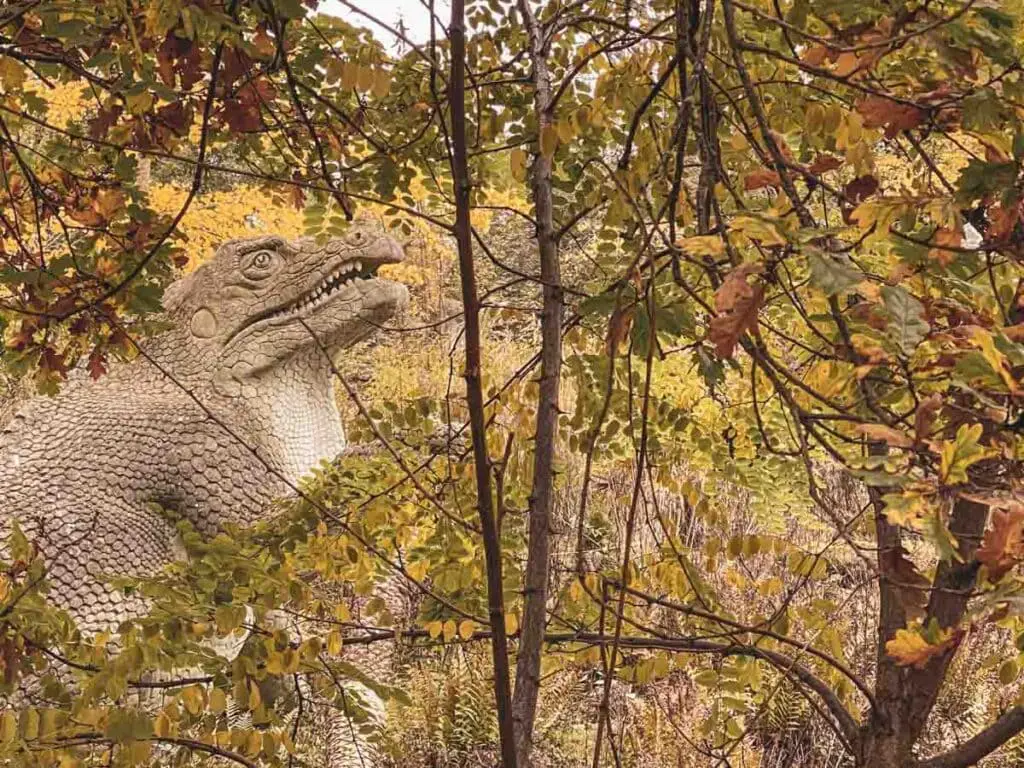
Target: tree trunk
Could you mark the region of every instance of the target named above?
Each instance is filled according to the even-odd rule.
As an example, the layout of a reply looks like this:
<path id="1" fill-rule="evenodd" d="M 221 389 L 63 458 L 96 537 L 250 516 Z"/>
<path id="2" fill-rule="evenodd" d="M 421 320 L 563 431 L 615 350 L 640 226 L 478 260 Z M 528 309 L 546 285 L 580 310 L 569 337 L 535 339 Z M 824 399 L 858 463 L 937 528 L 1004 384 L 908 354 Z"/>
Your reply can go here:
<path id="1" fill-rule="evenodd" d="M 541 151 L 536 155 L 532 169 L 533 199 L 536 213 L 538 246 L 543 293 L 541 364 L 534 449 L 534 471 L 530 499 L 527 557 L 524 579 L 524 608 L 513 704 L 518 765 L 528 767 L 540 684 L 542 650 L 547 623 L 547 599 L 550 563 L 551 518 L 553 503 L 554 464 L 562 357 L 562 326 L 563 304 L 558 246 L 553 222 L 552 157 Z M 530 35 L 534 88 L 534 107 L 540 132 L 551 124 L 551 82 L 546 60 L 545 36 L 526 1 L 519 3 Z"/>
<path id="2" fill-rule="evenodd" d="M 503 768 L 516 768 L 510 687 L 510 674 L 505 627 L 500 542 L 493 505 L 490 477 L 491 470 L 486 443 L 484 405 L 481 381 L 481 340 L 479 318 L 480 305 L 475 277 L 470 216 L 470 182 L 466 133 L 465 104 L 465 0 L 453 0 L 449 32 L 451 41 L 451 68 L 449 84 L 449 99 L 451 114 L 451 162 L 456 210 L 455 235 L 457 244 L 465 323 L 465 380 L 475 467 L 478 510 L 483 540 L 494 680 L 494 691 L 498 720 Z"/>

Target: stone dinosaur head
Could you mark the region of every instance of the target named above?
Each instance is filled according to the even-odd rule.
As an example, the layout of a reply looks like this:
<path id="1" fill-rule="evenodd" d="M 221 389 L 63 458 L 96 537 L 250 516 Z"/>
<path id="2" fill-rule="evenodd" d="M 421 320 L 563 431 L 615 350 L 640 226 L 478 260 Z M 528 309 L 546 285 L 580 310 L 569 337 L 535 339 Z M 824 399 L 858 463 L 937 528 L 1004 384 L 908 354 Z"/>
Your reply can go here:
<path id="1" fill-rule="evenodd" d="M 319 245 L 309 237 L 290 241 L 275 235 L 232 240 L 220 246 L 213 258 L 194 272 L 166 288 L 163 308 L 204 352 L 217 360 L 218 377 L 222 382 L 225 372 L 238 383 L 302 352 L 326 349 L 332 355 L 369 335 L 407 301 L 408 293 L 404 285 L 376 277 L 378 266 L 403 260 L 403 249 L 393 238 L 359 223 L 342 236 Z"/>

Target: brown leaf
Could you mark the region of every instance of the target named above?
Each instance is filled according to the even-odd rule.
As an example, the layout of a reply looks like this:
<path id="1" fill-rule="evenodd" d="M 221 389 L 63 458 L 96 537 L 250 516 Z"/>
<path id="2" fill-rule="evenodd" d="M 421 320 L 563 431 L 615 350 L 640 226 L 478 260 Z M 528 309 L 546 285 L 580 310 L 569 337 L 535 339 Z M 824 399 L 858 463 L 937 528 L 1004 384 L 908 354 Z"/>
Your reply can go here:
<path id="1" fill-rule="evenodd" d="M 933 241 L 934 246 L 928 251 L 929 258 L 933 259 L 943 266 L 947 266 L 956 260 L 957 252 L 950 248 L 959 248 L 962 244 L 962 233 L 959 229 L 943 228 L 938 229 L 935 233 Z"/>
<path id="2" fill-rule="evenodd" d="M 877 424 L 861 424 L 856 427 L 856 432 L 863 435 L 872 441 L 883 442 L 890 446 L 906 448 L 913 446 L 913 441 L 903 433 L 885 425 Z"/>
<path id="3" fill-rule="evenodd" d="M 261 25 L 257 30 L 253 38 L 252 43 L 257 52 L 264 58 L 268 59 L 272 57 L 277 50 L 277 46 L 275 42 L 267 33 L 266 29 Z"/>
<path id="4" fill-rule="evenodd" d="M 781 182 L 779 174 L 775 171 L 765 168 L 761 168 L 747 174 L 744 180 L 744 187 L 746 191 L 751 191 L 767 187 L 778 187 Z"/>
<path id="5" fill-rule="evenodd" d="M 762 268 L 761 264 L 744 264 L 734 269 L 728 274 L 715 295 L 716 316 L 710 320 L 709 337 L 714 344 L 719 357 L 732 357 L 740 336 L 746 331 L 754 331 L 757 326 L 757 314 L 764 296 L 764 285 L 758 280 L 753 286 L 747 281 L 748 276 L 759 274 Z"/>
<path id="6" fill-rule="evenodd" d="M 87 364 L 87 369 L 92 379 L 98 379 L 107 372 L 106 361 L 106 356 L 102 349 L 97 346 L 92 351 L 89 356 Z"/>
<path id="7" fill-rule="evenodd" d="M 226 89 L 249 72 L 250 68 L 254 62 L 242 49 L 233 47 L 225 47 L 219 78 L 221 85 Z"/>
<path id="8" fill-rule="evenodd" d="M 1019 205 L 1005 207 L 998 202 L 988 207 L 986 214 L 989 224 L 987 234 L 992 240 L 999 241 L 1007 239 L 1012 233 L 1020 217 L 1021 210 Z"/>
<path id="9" fill-rule="evenodd" d="M 829 56 L 829 50 L 826 46 L 818 44 L 810 47 L 801 55 L 801 60 L 806 64 L 817 67 L 821 66 Z"/>
<path id="10" fill-rule="evenodd" d="M 42 348 L 39 363 L 40 369 L 58 374 L 61 378 L 65 378 L 69 369 L 63 355 L 59 353 L 51 347 L 47 346 Z"/>
<path id="11" fill-rule="evenodd" d="M 262 126 L 258 106 L 243 103 L 240 99 L 229 99 L 224 101 L 224 105 L 219 115 L 232 131 L 243 132 L 251 132 L 258 131 Z"/>
<path id="12" fill-rule="evenodd" d="M 869 128 L 885 127 L 886 138 L 893 138 L 901 131 L 910 129 L 918 126 L 926 119 L 928 113 L 912 105 L 904 104 L 882 96 L 868 96 L 857 104 L 856 109 L 864 119 L 864 127 Z"/>
<path id="13" fill-rule="evenodd" d="M 606 353 L 610 355 L 617 351 L 630 332 L 633 319 L 633 314 L 631 310 L 620 306 L 616 306 L 610 318 L 606 334 L 605 341 Z"/>
<path id="14" fill-rule="evenodd" d="M 849 201 L 856 204 L 861 202 L 869 197 L 877 191 L 879 184 L 878 179 L 869 174 L 854 179 L 845 186 L 844 193 Z"/>
<path id="15" fill-rule="evenodd" d="M 808 167 L 808 171 L 813 174 L 818 175 L 834 170 L 842 166 L 843 160 L 834 156 L 826 154 L 819 154 L 812 163 Z"/>
<path id="16" fill-rule="evenodd" d="M 97 140 L 104 139 L 112 126 L 116 123 L 124 109 L 119 105 L 112 105 L 114 106 L 101 108 L 97 114 L 89 123 L 89 133 L 90 137 Z"/>
<path id="17" fill-rule="evenodd" d="M 922 442 L 930 436 L 933 424 L 943 404 L 942 398 L 938 393 L 934 393 L 927 398 L 920 402 L 915 413 L 915 420 L 914 425 L 916 442 Z"/>
<path id="18" fill-rule="evenodd" d="M 845 77 L 855 72 L 860 64 L 860 60 L 856 53 L 849 51 L 841 53 L 835 63 L 836 64 L 834 72 L 838 77 Z"/>
<path id="19" fill-rule="evenodd" d="M 982 544 L 977 551 L 976 559 L 987 567 L 989 580 L 995 582 L 1016 565 L 1024 560 L 1024 504 L 1017 503 L 1006 510 L 993 510 L 990 528 L 985 532 Z"/>

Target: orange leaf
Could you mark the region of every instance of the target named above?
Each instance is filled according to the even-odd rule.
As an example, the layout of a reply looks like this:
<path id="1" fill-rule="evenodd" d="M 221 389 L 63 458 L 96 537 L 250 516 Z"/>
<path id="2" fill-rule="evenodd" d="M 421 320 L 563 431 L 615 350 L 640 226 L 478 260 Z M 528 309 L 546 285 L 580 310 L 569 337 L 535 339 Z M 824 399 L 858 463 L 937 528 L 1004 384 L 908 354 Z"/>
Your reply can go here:
<path id="1" fill-rule="evenodd" d="M 886 652 L 901 666 L 912 666 L 918 669 L 924 669 L 932 659 L 943 655 L 952 648 L 958 645 L 962 636 L 962 632 L 954 632 L 948 629 L 939 630 L 939 642 L 931 643 L 921 634 L 915 630 L 899 629 L 893 638 L 886 643 Z"/>
<path id="2" fill-rule="evenodd" d="M 943 266 L 947 266 L 955 261 L 957 253 L 949 248 L 959 248 L 962 244 L 962 233 L 958 229 L 944 228 L 939 228 L 934 235 L 934 247 L 929 250 L 929 257 L 933 259 Z"/>
<path id="3" fill-rule="evenodd" d="M 842 53 L 836 61 L 835 74 L 840 77 L 845 77 L 856 71 L 859 65 L 860 61 L 856 53 L 848 51 Z"/>
<path id="4" fill-rule="evenodd" d="M 829 56 L 829 49 L 825 46 L 820 44 L 809 47 L 803 54 L 800 59 L 805 63 L 819 68 Z"/>
<path id="5" fill-rule="evenodd" d="M 991 527 L 985 532 L 982 544 L 977 551 L 977 560 L 987 567 L 989 581 L 997 581 L 1017 564 L 1024 561 L 1024 504 L 1015 504 L 1006 510 L 994 510 L 991 519 Z"/>
<path id="6" fill-rule="evenodd" d="M 778 187 L 781 182 L 779 174 L 775 171 L 766 168 L 762 168 L 751 172 L 744 178 L 744 187 L 746 191 L 750 191 L 767 187 Z"/>

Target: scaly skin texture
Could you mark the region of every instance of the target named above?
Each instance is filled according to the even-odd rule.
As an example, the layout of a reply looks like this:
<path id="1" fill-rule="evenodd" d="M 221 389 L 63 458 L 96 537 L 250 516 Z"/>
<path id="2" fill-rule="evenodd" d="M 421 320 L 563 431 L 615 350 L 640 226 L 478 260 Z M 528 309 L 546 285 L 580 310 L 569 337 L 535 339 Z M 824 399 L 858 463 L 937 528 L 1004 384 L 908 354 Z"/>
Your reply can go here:
<path id="1" fill-rule="evenodd" d="M 401 260 L 402 248 L 391 238 L 364 228 L 357 228 L 321 247 L 310 240 L 287 241 L 274 235 L 226 242 L 208 263 L 168 288 L 163 304 L 175 327 L 150 341 L 139 358 L 95 382 L 81 378 L 68 384 L 56 399 L 33 399 L 0 434 L 0 529 L 15 518 L 46 558 L 51 600 L 68 611 L 85 633 L 113 629 L 120 622 L 147 612 L 143 601 L 107 587 L 106 576 L 147 576 L 184 554 L 172 517 L 181 516 L 206 535 L 215 535 L 228 523 L 251 524 L 269 513 L 274 500 L 288 495 L 296 481 L 320 461 L 335 457 L 346 446 L 325 349 L 333 355 L 368 335 L 407 301 L 406 287 L 371 275 L 376 266 Z"/>

